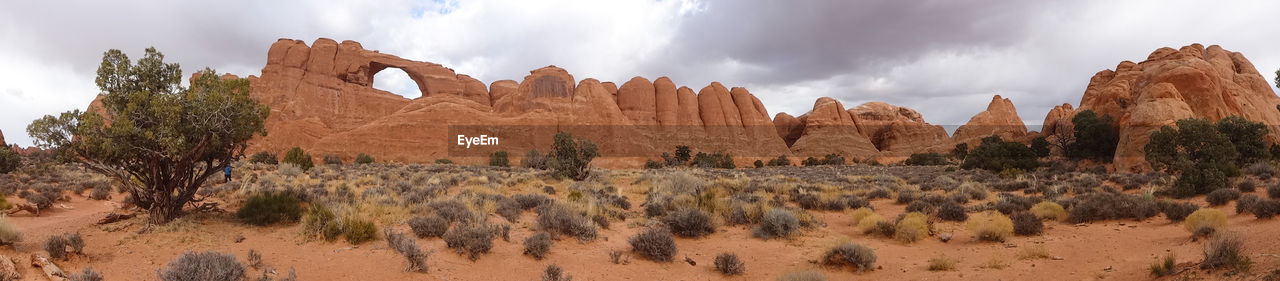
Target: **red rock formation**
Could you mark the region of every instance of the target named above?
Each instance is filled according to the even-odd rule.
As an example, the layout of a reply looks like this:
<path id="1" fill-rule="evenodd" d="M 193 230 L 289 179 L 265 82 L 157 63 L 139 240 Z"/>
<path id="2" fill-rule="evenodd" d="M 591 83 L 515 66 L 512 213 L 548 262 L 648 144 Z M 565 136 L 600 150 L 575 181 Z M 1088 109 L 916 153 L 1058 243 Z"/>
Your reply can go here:
<path id="1" fill-rule="evenodd" d="M 952 139 L 957 143 L 963 142 L 968 143 L 971 148 L 979 144 L 982 138 L 993 135 L 997 135 L 1006 140 L 1013 141 L 1020 141 L 1027 137 L 1027 131 L 1025 125 L 1018 115 L 1016 109 L 1011 101 L 996 94 L 986 110 L 975 115 L 964 125 L 956 129 Z"/>
<path id="2" fill-rule="evenodd" d="M 922 115 L 913 109 L 896 106 L 881 102 L 869 102 L 848 110 L 862 134 L 868 136 L 871 141 L 881 153 L 881 158 L 900 158 L 904 159 L 911 154 L 925 152 L 946 152 L 949 148 L 950 138 L 943 127 L 930 124 L 923 120 Z"/>
<path id="3" fill-rule="evenodd" d="M 639 76 L 620 88 L 592 79 L 577 80 L 565 70 L 552 65 L 531 71 L 522 81 L 500 80 L 488 85 L 435 64 L 411 61 L 365 49 L 351 40 L 339 44 L 327 39 L 319 39 L 310 47 L 300 41 L 283 39 L 272 45 L 261 77 L 251 77 L 253 97 L 273 108 L 267 122 L 269 135 L 253 140 L 247 152 L 268 151 L 280 152 L 297 145 L 318 157 L 332 153 L 348 160 L 362 152 L 388 162 L 430 162 L 441 157 L 481 163 L 489 151 L 458 151 L 452 144 L 459 130 L 500 136 L 502 147 L 517 159 L 528 148 L 548 149 L 555 131 L 567 131 L 596 141 L 605 157 L 595 163 L 605 167 L 638 167 L 645 158 L 656 158 L 661 152 L 673 150 L 676 145 L 689 145 L 698 151 L 723 151 L 734 155 L 743 166 L 758 158 L 787 154 L 787 147 L 777 135 L 762 103 L 743 88 L 730 90 L 714 82 L 697 95 L 688 87 L 678 87 L 665 76 L 651 83 Z M 411 100 L 371 87 L 374 73 L 393 67 L 407 72 L 421 89 L 422 97 Z"/>
<path id="4" fill-rule="evenodd" d="M 1069 102 L 1056 106 L 1047 113 L 1040 133 L 1052 144 L 1056 144 L 1063 141 L 1070 142 L 1074 137 L 1074 127 L 1071 120 L 1077 112 Z M 1066 152 L 1060 150 L 1059 145 L 1051 145 L 1052 155 L 1061 155 Z"/>
<path id="5" fill-rule="evenodd" d="M 781 112 L 776 114 L 773 120 L 778 134 L 790 148 L 803 134 L 805 124 L 798 119 L 784 112 Z"/>
<path id="6" fill-rule="evenodd" d="M 799 157 L 820 157 L 832 153 L 840 155 L 853 160 L 862 160 L 876 156 L 879 152 L 869 139 L 858 130 L 858 125 L 841 103 L 833 98 L 823 97 L 816 101 L 812 110 L 798 118 L 803 125 L 802 135 L 797 139 L 791 147 L 791 151 Z"/>
<path id="7" fill-rule="evenodd" d="M 1228 51 L 1216 45 L 1206 48 L 1199 44 L 1193 44 L 1179 49 L 1161 48 L 1153 52 L 1142 63 L 1122 62 L 1113 70 L 1103 70 L 1093 76 L 1082 98 L 1079 110 L 1092 110 L 1100 114 L 1110 115 L 1117 123 L 1121 138 L 1114 160 L 1117 171 L 1142 171 L 1150 169 L 1141 152 L 1150 132 L 1161 126 L 1183 118 L 1192 117 L 1206 118 L 1212 121 L 1234 115 L 1272 126 L 1280 123 L 1280 112 L 1275 109 L 1280 100 L 1266 80 L 1242 54 Z M 1267 139 L 1273 143 L 1280 139 L 1280 130 L 1271 130 Z"/>
<path id="8" fill-rule="evenodd" d="M 8 146 L 8 143 L 5 141 L 4 136 L 2 131 L 0 131 L 0 146 Z"/>

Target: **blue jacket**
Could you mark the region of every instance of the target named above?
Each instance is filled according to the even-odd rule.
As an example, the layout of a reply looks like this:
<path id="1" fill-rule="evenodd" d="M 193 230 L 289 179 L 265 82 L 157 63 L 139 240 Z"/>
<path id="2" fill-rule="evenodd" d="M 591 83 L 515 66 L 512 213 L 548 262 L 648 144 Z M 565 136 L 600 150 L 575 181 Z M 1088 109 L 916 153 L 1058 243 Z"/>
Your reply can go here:
<path id="1" fill-rule="evenodd" d="M 228 166 L 224 168 L 224 174 L 229 175 L 232 173 L 232 167 L 230 166 Z"/>

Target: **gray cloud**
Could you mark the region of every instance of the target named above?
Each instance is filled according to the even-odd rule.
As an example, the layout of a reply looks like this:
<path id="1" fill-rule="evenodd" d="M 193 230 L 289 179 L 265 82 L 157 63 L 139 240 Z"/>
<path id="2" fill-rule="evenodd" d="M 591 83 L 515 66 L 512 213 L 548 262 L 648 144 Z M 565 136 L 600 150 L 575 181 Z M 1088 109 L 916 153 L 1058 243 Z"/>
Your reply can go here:
<path id="1" fill-rule="evenodd" d="M 0 82 L 0 126 L 9 141 L 28 145 L 23 127 L 38 116 L 86 106 L 97 91 L 91 82 L 102 52 L 113 47 L 137 56 L 146 46 L 155 46 L 189 73 L 204 65 L 240 75 L 257 75 L 265 60 L 267 47 L 278 38 L 357 40 L 369 48 L 411 59 L 437 62 L 488 82 L 501 79 L 520 79 L 532 69 L 552 64 L 566 68 L 579 79 L 592 77 L 607 81 L 625 81 L 633 76 L 669 76 L 678 83 L 698 89 L 713 81 L 750 88 L 773 113 L 803 114 L 819 96 L 837 97 L 850 107 L 869 101 L 883 101 L 918 109 L 932 124 L 959 125 L 984 108 L 994 93 L 1013 99 L 1026 123 L 1038 124 L 1052 105 L 1078 102 L 1090 76 L 1123 60 L 1141 61 L 1155 48 L 1201 42 L 1245 53 L 1270 81 L 1280 63 L 1276 38 L 1264 32 L 1280 23 L 1271 13 L 1280 9 L 1280 3 L 1263 1 L 1220 1 L 1209 5 L 1201 1 L 1076 1 L 1052 3 L 1005 0 L 961 1 L 924 1 L 636 0 L 614 1 L 562 0 L 540 1 L 503 0 L 269 1 L 160 2 L 130 1 L 5 1 L 0 8 Z M 416 92 L 407 79 L 383 78 L 380 72 L 378 87 L 398 92 Z"/>

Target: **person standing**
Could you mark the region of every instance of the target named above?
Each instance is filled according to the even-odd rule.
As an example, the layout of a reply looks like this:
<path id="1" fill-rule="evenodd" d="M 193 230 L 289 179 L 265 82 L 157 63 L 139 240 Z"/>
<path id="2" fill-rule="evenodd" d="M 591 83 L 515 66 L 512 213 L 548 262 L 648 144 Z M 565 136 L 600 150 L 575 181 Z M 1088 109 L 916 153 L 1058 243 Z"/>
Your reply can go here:
<path id="1" fill-rule="evenodd" d="M 232 171 L 233 168 L 229 165 L 228 166 L 224 168 L 224 183 L 228 183 L 231 179 Z"/>

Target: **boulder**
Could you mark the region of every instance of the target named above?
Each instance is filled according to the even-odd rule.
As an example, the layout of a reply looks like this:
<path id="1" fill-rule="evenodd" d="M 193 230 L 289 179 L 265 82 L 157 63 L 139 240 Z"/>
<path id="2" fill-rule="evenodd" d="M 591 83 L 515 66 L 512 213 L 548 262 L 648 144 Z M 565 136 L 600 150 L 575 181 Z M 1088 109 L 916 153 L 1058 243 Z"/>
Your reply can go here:
<path id="1" fill-rule="evenodd" d="M 680 109 L 679 102 L 677 95 L 677 87 L 670 78 L 663 76 L 654 81 L 653 86 L 655 90 L 655 108 L 657 123 L 666 126 L 672 126 L 679 125 L 679 113 Z"/>
<path id="2" fill-rule="evenodd" d="M 789 147 L 791 146 L 802 136 L 804 128 L 804 124 L 798 119 L 784 112 L 777 113 L 773 120 L 777 133 Z"/>
<path id="3" fill-rule="evenodd" d="M 658 124 L 656 117 L 655 85 L 647 79 L 637 76 L 622 85 L 618 91 L 617 104 L 624 114 L 636 125 L 654 125 Z"/>

